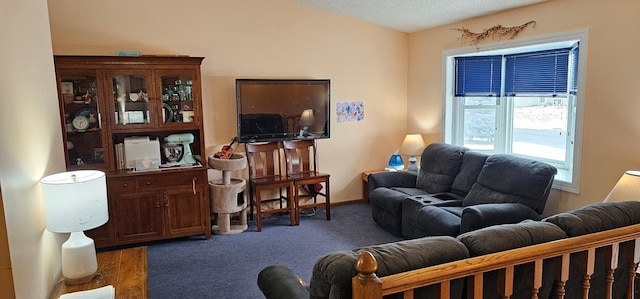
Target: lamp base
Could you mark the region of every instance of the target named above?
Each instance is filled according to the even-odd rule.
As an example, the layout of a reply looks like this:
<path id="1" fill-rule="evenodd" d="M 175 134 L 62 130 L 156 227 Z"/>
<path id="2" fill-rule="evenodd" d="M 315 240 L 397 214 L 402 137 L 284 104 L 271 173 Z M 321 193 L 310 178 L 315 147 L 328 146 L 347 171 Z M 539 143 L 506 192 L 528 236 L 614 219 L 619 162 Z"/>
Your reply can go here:
<path id="1" fill-rule="evenodd" d="M 84 284 L 89 282 L 97 275 L 97 271 L 90 275 L 85 277 L 73 279 L 74 278 L 69 278 L 65 277 L 64 279 L 64 283 L 67 285 L 73 285 Z"/>
<path id="2" fill-rule="evenodd" d="M 308 127 L 305 127 L 299 131 L 299 136 L 297 137 L 305 137 L 305 138 L 309 136 Z"/>
<path id="3" fill-rule="evenodd" d="M 97 261 L 94 241 L 86 236 L 82 231 L 78 232 L 72 232 L 69 238 L 62 246 L 62 273 L 65 280 L 65 284 L 82 284 L 91 281 L 95 276 L 97 272 Z"/>
<path id="4" fill-rule="evenodd" d="M 410 156 L 409 161 L 409 163 L 407 169 L 408 172 L 412 172 L 416 173 L 418 172 L 417 161 L 416 157 L 414 156 Z"/>

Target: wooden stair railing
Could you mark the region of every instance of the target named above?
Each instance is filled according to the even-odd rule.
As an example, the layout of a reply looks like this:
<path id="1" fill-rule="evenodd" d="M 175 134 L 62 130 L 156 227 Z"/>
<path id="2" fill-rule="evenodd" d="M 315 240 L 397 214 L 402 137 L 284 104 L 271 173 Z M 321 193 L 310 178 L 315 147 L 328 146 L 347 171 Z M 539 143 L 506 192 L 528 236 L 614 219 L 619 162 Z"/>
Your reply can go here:
<path id="1" fill-rule="evenodd" d="M 607 273 L 607 298 L 611 298 L 613 275 L 619 261 L 629 264 L 627 299 L 633 299 L 634 283 L 636 266 L 640 260 L 640 224 L 623 227 L 586 235 L 564 239 L 466 259 L 381 277 L 376 276 L 377 262 L 369 252 L 363 252 L 357 260 L 356 267 L 359 274 L 352 278 L 352 294 L 354 299 L 376 299 L 391 294 L 402 293 L 404 299 L 413 299 L 413 290 L 425 286 L 435 285 L 439 287 L 441 299 L 449 298 L 451 281 L 461 278 L 468 278 L 466 286 L 468 298 L 482 298 L 483 290 L 483 273 L 499 270 L 499 285 L 503 298 L 509 298 L 513 290 L 514 275 L 514 266 L 529 264 L 532 280 L 531 298 L 538 298 L 537 294 L 542 284 L 543 261 L 549 259 L 556 260 L 555 288 L 552 292 L 560 299 L 565 297 L 565 285 L 570 275 L 576 275 L 569 272 L 571 254 L 577 253 L 583 264 L 583 298 L 588 298 L 591 276 L 594 272 L 596 249 L 603 248 L 605 252 L 605 258 Z M 631 241 L 634 247 L 626 256 L 619 256 L 619 245 Z"/>

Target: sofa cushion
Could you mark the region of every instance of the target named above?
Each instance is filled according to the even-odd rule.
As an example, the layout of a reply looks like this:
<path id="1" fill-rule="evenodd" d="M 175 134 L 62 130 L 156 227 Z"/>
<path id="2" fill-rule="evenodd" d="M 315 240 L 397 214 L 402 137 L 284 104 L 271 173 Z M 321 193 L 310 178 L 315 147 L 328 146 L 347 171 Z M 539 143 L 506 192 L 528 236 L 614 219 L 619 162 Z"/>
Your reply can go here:
<path id="1" fill-rule="evenodd" d="M 486 204 L 467 206 L 462 212 L 460 228 L 460 234 L 490 226 L 504 224 L 511 224 L 520 222 L 526 220 L 540 220 L 541 217 L 532 209 L 526 206 L 516 203 L 500 203 L 496 204 Z"/>
<path id="2" fill-rule="evenodd" d="M 543 162 L 507 154 L 495 154 L 488 157 L 478 177 L 477 181 L 472 188 L 463 201 L 463 206 L 467 206 L 488 203 L 519 203 L 530 207 L 540 214 L 542 214 L 555 175 L 557 171 L 555 167 Z"/>
<path id="3" fill-rule="evenodd" d="M 464 153 L 469 150 L 463 147 L 442 143 L 432 143 L 425 148 L 421 157 L 420 166 L 416 183 L 416 187 L 431 193 L 447 192 L 451 190 L 451 186 L 460 169 Z"/>
<path id="4" fill-rule="evenodd" d="M 554 215 L 543 219 L 543 221 L 550 222 L 563 229 L 569 237 L 578 236 L 626 226 L 640 223 L 640 202 L 634 201 L 626 201 L 628 202 L 604 203 L 594 203 L 578 209 Z"/>
<path id="5" fill-rule="evenodd" d="M 372 191 L 369 198 L 370 204 L 375 207 L 378 207 L 395 215 L 400 216 L 402 205 L 402 201 L 408 196 L 405 193 L 387 188 L 381 187 L 383 188 L 378 188 Z"/>
<path id="6" fill-rule="evenodd" d="M 471 256 L 477 256 L 528 246 L 565 238 L 567 237 L 564 231 L 553 223 L 528 220 L 519 223 L 511 224 L 496 225 L 465 233 L 457 237 L 468 249 Z"/>
<path id="7" fill-rule="evenodd" d="M 452 184 L 451 188 L 451 192 L 464 196 L 466 196 L 471 189 L 473 185 L 476 181 L 484 165 L 488 155 L 480 152 L 472 151 L 468 151 L 464 153 L 462 162 L 459 173 L 456 176 Z"/>
<path id="8" fill-rule="evenodd" d="M 393 234 L 400 235 L 402 234 L 401 228 L 402 212 L 402 201 L 409 195 L 398 191 L 382 187 L 373 190 L 369 197 L 369 201 L 372 208 L 372 218 L 377 224 Z"/>
<path id="9" fill-rule="evenodd" d="M 469 253 L 464 245 L 456 239 L 451 237 L 428 237 L 417 239 L 365 247 L 349 251 L 339 251 L 323 256 L 315 263 L 309 289 L 311 298 L 351 298 L 351 278 L 357 275 L 355 267 L 356 261 L 360 253 L 365 250 L 371 252 L 379 264 L 376 273 L 380 277 L 425 267 L 462 259 L 469 257 Z"/>
<path id="10" fill-rule="evenodd" d="M 414 231 L 414 236 L 451 236 L 453 237 L 458 235 L 460 231 L 460 219 L 462 211 L 462 207 L 441 207 L 429 205 L 423 207 L 417 212 Z"/>

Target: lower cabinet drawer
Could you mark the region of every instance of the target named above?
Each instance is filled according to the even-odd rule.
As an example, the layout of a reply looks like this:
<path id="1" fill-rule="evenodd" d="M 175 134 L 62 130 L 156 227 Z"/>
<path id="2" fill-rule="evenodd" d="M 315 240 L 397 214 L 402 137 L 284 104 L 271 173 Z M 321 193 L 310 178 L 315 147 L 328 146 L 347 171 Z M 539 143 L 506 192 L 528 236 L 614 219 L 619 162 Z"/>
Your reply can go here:
<path id="1" fill-rule="evenodd" d="M 137 185 L 138 189 L 160 188 L 180 186 L 192 186 L 194 177 L 196 179 L 196 183 L 202 183 L 198 181 L 205 182 L 204 172 L 190 172 L 188 173 L 176 173 L 164 175 L 157 175 L 151 176 L 141 177 L 137 179 Z"/>
<path id="2" fill-rule="evenodd" d="M 109 178 L 107 179 L 108 187 L 108 192 L 126 192 L 128 191 L 133 192 L 137 189 L 135 183 L 136 185 L 136 180 L 132 178 Z"/>

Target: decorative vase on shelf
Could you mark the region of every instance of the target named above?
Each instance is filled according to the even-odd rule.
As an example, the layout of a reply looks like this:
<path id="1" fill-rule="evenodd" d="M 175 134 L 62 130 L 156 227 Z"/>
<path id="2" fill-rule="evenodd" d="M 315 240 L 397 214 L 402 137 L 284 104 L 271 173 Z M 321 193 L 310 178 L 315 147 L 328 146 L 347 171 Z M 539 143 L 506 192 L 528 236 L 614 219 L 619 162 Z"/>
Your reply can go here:
<path id="1" fill-rule="evenodd" d="M 93 125 L 97 122 L 96 116 L 95 113 L 90 113 L 88 119 L 90 124 Z"/>

